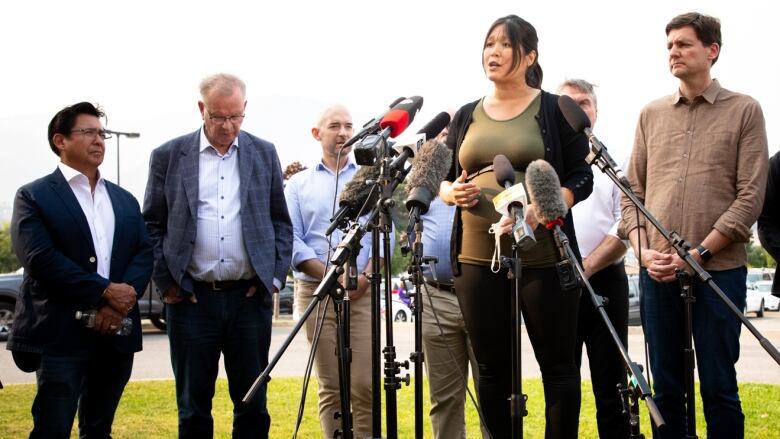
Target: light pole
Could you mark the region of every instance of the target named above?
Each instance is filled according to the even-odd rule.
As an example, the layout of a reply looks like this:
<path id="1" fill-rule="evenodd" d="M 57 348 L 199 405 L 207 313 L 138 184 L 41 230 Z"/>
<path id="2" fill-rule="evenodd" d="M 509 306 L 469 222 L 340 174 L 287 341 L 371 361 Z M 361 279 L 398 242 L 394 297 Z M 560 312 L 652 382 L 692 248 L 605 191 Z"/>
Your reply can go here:
<path id="1" fill-rule="evenodd" d="M 128 138 L 136 138 L 140 137 L 140 133 L 134 132 L 123 132 L 111 130 L 106 129 L 106 132 L 116 136 L 117 142 L 117 157 L 116 161 L 117 165 L 117 179 L 116 183 L 119 187 L 120 183 L 120 137 L 124 136 Z"/>

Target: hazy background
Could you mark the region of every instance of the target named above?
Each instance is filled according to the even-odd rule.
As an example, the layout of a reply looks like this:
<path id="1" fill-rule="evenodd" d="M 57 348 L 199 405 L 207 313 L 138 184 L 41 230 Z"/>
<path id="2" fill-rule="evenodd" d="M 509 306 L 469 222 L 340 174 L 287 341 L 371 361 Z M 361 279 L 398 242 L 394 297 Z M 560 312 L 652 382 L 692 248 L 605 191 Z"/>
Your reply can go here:
<path id="1" fill-rule="evenodd" d="M 168 139 L 198 129 L 201 123 L 197 107 L 199 79 L 218 70 L 236 73 L 248 83 L 248 105 L 243 129 L 275 143 L 283 166 L 297 160 L 310 165 L 318 160 L 319 148 L 309 131 L 319 111 L 331 101 L 347 104 L 358 128 L 399 96 L 423 95 L 425 105 L 406 135 L 418 129 L 440 111 L 461 105 L 484 95 L 490 86 L 481 69 L 481 48 L 488 26 L 497 18 L 513 12 L 531 22 L 539 33 L 539 60 L 544 70 L 543 88 L 553 91 L 565 77 L 581 77 L 598 84 L 599 117 L 595 132 L 618 159 L 629 154 L 638 113 L 649 100 L 675 92 L 678 83 L 667 70 L 664 27 L 677 14 L 694 10 L 721 18 L 724 44 L 713 74 L 727 88 L 751 95 L 761 102 L 767 122 L 770 152 L 778 150 L 780 73 L 775 35 L 778 13 L 773 1 L 654 1 L 650 2 L 496 1 L 459 2 L 398 0 L 391 2 L 343 1 L 314 2 L 162 1 L 111 2 L 107 1 L 53 1 L 5 2 L 0 8 L 0 37 L 2 52 L 0 117 L 0 219 L 9 219 L 12 200 L 18 186 L 52 171 L 58 161 L 46 142 L 46 127 L 53 114 L 64 106 L 84 100 L 100 103 L 108 114 L 108 129 L 141 132 L 140 139 L 120 139 L 121 184 L 142 201 L 150 151 Z M 116 182 L 116 139 L 110 139 L 101 172 Z"/>

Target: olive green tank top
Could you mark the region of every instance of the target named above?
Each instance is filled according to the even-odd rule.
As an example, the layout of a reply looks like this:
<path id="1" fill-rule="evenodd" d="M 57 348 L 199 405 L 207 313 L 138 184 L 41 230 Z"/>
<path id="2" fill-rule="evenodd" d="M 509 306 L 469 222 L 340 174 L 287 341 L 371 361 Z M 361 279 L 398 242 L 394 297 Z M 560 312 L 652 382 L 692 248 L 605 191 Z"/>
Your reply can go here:
<path id="1" fill-rule="evenodd" d="M 482 99 L 473 111 L 473 118 L 459 150 L 458 158 L 462 168 L 471 174 L 491 165 L 495 156 L 501 153 L 507 157 L 515 169 L 515 183 L 524 182 L 524 170 L 531 161 L 544 158 L 544 145 L 539 125 L 534 115 L 539 113 L 542 95 L 538 95 L 523 112 L 511 119 L 504 121 L 496 121 L 485 113 Z M 498 222 L 501 215 L 494 209 L 493 198 L 504 189 L 497 183 L 494 172 L 490 171 L 476 176 L 470 181 L 482 189 L 477 204 L 471 208 L 461 209 L 462 231 L 462 242 L 458 260 L 463 263 L 489 266 L 495 249 L 495 236 L 487 232 L 492 224 Z M 552 235 L 545 227 L 540 225 L 534 232 L 538 244 L 527 251 L 519 253 L 524 267 L 545 267 L 554 265 L 558 260 L 556 247 Z M 504 234 L 501 238 L 500 255 L 511 256 L 512 237 Z"/>

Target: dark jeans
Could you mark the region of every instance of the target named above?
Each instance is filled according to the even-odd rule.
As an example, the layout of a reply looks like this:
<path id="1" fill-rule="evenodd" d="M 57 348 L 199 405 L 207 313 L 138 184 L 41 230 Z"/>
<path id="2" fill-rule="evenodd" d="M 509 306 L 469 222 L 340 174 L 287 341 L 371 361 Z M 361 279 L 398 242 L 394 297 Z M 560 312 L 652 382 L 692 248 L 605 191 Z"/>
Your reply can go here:
<path id="1" fill-rule="evenodd" d="M 739 439 L 744 437 L 744 418 L 738 393 L 735 365 L 739 356 L 739 337 L 742 323 L 709 287 L 696 280 L 692 288 L 696 299 L 693 309 L 693 336 L 703 409 L 707 425 L 707 438 Z M 650 362 L 653 375 L 654 399 L 667 424 L 666 431 L 659 437 L 670 438 L 684 437 L 686 430 L 684 360 L 683 356 L 685 315 L 678 282 L 658 283 L 650 279 L 645 269 L 639 274 L 642 289 L 641 316 L 650 352 Z M 735 269 L 710 272 L 715 282 L 740 310 L 744 308 L 746 299 L 746 268 L 740 267 Z"/>
<path id="2" fill-rule="evenodd" d="M 70 438 L 73 421 L 78 408 L 79 428 L 79 437 L 83 439 L 92 438 L 110 438 L 111 428 L 117 407 L 125 386 L 129 379 L 133 363 L 133 354 L 120 354 L 107 347 L 101 347 L 87 353 L 75 353 L 71 355 L 42 355 L 40 366 L 36 373 L 38 390 L 32 406 L 34 426 L 29 438 Z"/>
<path id="3" fill-rule="evenodd" d="M 580 375 L 574 358 L 579 298 L 579 289 L 561 291 L 556 268 L 524 268 L 522 272 L 520 297 L 525 325 L 542 373 L 545 399 L 545 438 L 577 438 L 580 403 Z M 455 278 L 455 288 L 479 369 L 478 396 L 488 430 L 496 438 L 510 438 L 510 406 L 508 400 L 511 393 L 511 284 L 504 269 L 494 275 L 489 267 L 461 264 L 461 275 Z"/>
<path id="4" fill-rule="evenodd" d="M 243 287 L 231 290 L 214 291 L 196 286 L 194 291 L 198 303 L 192 303 L 188 300 L 167 307 L 167 321 L 172 363 L 176 384 L 180 438 L 213 438 L 213 420 L 211 412 L 220 355 L 224 353 L 224 363 L 228 379 L 229 393 L 234 406 L 233 438 L 267 438 L 270 425 L 270 418 L 266 406 L 266 385 L 261 386 L 249 405 L 243 404 L 241 400 L 256 378 L 267 365 L 270 345 L 272 314 L 269 293 L 261 286 L 252 298 L 245 297 L 247 289 Z"/>
<path id="5" fill-rule="evenodd" d="M 580 302 L 576 351 L 577 365 L 581 366 L 583 342 L 587 349 L 593 390 L 596 403 L 596 415 L 600 439 L 613 438 L 626 439 L 630 434 L 628 414 L 622 414 L 623 406 L 617 388 L 617 384 L 627 385 L 626 367 L 619 350 L 603 319 L 594 305 L 588 291 L 583 289 Z M 624 263 L 609 266 L 594 274 L 589 281 L 595 292 L 609 300 L 604 308 L 623 345 L 627 347 L 628 299 L 628 286 Z"/>

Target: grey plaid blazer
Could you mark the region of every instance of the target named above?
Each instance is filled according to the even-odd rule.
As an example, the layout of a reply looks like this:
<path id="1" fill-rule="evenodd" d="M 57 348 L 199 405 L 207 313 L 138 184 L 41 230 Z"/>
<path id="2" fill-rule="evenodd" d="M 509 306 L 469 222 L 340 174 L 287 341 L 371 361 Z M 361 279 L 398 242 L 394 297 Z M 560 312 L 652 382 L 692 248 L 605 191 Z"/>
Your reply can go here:
<path id="1" fill-rule="evenodd" d="M 143 208 L 143 214 L 154 248 L 155 263 L 152 278 L 161 293 L 173 285 L 181 286 L 193 252 L 197 220 L 199 153 L 200 129 L 193 133 L 182 136 L 167 142 L 152 152 Z M 284 283 L 291 262 L 292 240 L 292 228 L 284 197 L 282 172 L 277 153 L 273 144 L 241 130 L 238 140 L 240 146 L 238 154 L 239 165 L 241 210 L 240 214 L 245 245 L 253 267 L 260 280 L 269 292 L 273 290 L 273 277 Z"/>

